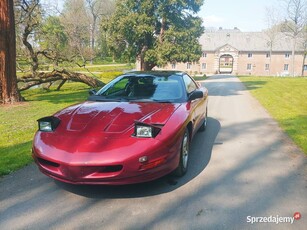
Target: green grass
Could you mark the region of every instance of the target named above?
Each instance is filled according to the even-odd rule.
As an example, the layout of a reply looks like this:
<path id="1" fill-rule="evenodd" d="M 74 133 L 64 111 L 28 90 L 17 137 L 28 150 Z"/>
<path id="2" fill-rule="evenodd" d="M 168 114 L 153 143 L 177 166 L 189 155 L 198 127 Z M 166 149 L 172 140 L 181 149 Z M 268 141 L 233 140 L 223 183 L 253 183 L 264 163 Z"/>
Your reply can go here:
<path id="1" fill-rule="evenodd" d="M 10 173 L 32 162 L 31 151 L 32 140 L 37 128 L 37 124 L 36 120 L 42 117 L 50 115 L 72 104 L 83 101 L 87 98 L 89 87 L 80 83 L 66 83 L 58 93 L 54 88 L 47 92 L 40 89 L 30 90 L 23 92 L 22 95 L 26 98 L 27 102 L 11 106 L 0 106 L 0 113 L 0 176 Z"/>
<path id="2" fill-rule="evenodd" d="M 246 77 L 244 76 L 239 79 L 245 84 L 247 88 L 269 112 L 273 118 L 277 120 L 282 128 L 307 155 L 307 78 L 271 77 Z"/>
<path id="3" fill-rule="evenodd" d="M 126 64 L 125 65 L 121 64 L 117 64 L 113 65 L 88 65 L 85 67 L 78 67 L 72 66 L 74 67 L 68 67 L 66 66 L 65 68 L 72 71 L 78 72 L 82 71 L 87 72 L 87 71 L 94 72 L 108 72 L 121 71 L 125 71 L 133 69 L 135 67 L 134 65 Z"/>

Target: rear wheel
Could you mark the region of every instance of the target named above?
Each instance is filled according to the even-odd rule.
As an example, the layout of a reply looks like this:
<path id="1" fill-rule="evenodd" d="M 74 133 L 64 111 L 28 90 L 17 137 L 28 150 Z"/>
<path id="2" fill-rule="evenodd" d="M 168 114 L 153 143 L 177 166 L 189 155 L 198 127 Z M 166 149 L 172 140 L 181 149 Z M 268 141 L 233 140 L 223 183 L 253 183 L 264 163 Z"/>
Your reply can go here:
<path id="1" fill-rule="evenodd" d="M 201 132 L 205 131 L 207 127 L 207 117 L 208 109 L 206 108 L 205 120 L 204 121 L 200 127 L 199 130 Z"/>
<path id="2" fill-rule="evenodd" d="M 178 176 L 182 176 L 187 172 L 189 156 L 189 146 L 190 144 L 189 133 L 188 129 L 186 129 L 183 136 L 181 146 L 180 157 L 179 164 L 176 170 L 175 171 L 175 175 Z"/>

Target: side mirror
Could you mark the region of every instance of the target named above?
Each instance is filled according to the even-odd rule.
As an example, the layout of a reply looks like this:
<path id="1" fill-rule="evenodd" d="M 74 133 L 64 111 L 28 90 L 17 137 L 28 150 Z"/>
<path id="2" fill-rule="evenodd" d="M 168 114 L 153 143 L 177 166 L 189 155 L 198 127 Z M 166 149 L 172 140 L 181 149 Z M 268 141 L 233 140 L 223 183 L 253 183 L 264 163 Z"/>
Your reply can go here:
<path id="1" fill-rule="evenodd" d="M 90 89 L 89 92 L 90 97 L 92 95 L 94 95 L 98 92 L 94 89 Z"/>
<path id="2" fill-rule="evenodd" d="M 196 90 L 194 91 L 190 94 L 188 100 L 189 98 L 189 102 L 190 101 L 197 99 L 205 97 L 204 96 L 203 92 L 199 90 Z"/>

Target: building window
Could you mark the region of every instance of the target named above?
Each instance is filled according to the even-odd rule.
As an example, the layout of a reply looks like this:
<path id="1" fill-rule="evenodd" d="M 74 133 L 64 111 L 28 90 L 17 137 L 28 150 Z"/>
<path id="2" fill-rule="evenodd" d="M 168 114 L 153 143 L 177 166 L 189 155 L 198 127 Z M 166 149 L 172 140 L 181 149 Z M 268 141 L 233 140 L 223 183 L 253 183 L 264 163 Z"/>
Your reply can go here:
<path id="1" fill-rule="evenodd" d="M 191 68 L 191 63 L 187 63 L 187 69 L 190 70 Z"/>
<path id="2" fill-rule="evenodd" d="M 307 71 L 307 65 L 304 65 L 304 71 Z"/>
<path id="3" fill-rule="evenodd" d="M 203 52 L 202 55 L 202 57 L 207 57 L 207 53 Z"/>
<path id="4" fill-rule="evenodd" d="M 270 58 L 270 53 L 266 53 L 266 58 Z"/>
<path id="5" fill-rule="evenodd" d="M 252 53 L 248 53 L 248 58 L 252 58 L 253 54 Z"/>
<path id="6" fill-rule="evenodd" d="M 252 69 L 252 65 L 251 64 L 247 64 L 247 70 L 251 70 Z"/>
<path id="7" fill-rule="evenodd" d="M 265 70 L 269 70 L 270 66 L 269 64 L 265 64 Z"/>
<path id="8" fill-rule="evenodd" d="M 207 65 L 206 67 L 206 63 L 202 63 L 202 68 L 203 70 L 206 69 Z"/>
<path id="9" fill-rule="evenodd" d="M 172 64 L 171 68 L 174 69 L 176 69 L 176 63 L 172 63 Z"/>
<path id="10" fill-rule="evenodd" d="M 285 53 L 285 58 L 289 58 L 290 56 L 290 54 L 289 53 Z"/>
<path id="11" fill-rule="evenodd" d="M 288 71 L 289 69 L 289 64 L 284 64 L 284 71 Z"/>

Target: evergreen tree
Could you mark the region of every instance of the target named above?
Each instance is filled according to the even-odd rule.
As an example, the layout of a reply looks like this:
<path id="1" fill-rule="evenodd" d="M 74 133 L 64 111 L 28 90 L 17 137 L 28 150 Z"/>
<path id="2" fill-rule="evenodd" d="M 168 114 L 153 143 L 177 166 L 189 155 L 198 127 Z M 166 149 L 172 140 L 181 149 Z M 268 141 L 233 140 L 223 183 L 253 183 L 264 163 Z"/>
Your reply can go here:
<path id="1" fill-rule="evenodd" d="M 155 0 L 118 0 L 116 6 L 115 12 L 108 25 L 111 47 L 115 54 L 126 53 L 137 58 L 140 63 L 141 70 L 149 70 L 158 65 L 163 65 L 169 62 L 187 62 L 198 61 L 201 55 L 201 47 L 197 39 L 203 34 L 202 19 L 195 15 L 199 11 L 204 0 Z"/>

